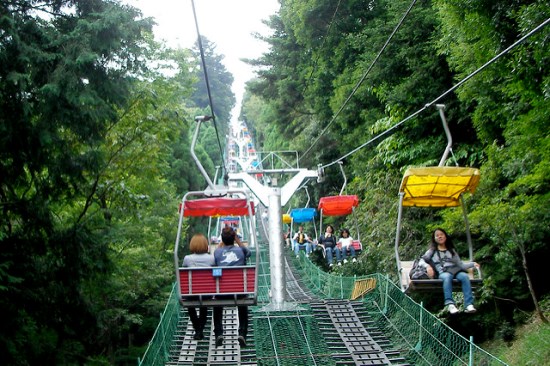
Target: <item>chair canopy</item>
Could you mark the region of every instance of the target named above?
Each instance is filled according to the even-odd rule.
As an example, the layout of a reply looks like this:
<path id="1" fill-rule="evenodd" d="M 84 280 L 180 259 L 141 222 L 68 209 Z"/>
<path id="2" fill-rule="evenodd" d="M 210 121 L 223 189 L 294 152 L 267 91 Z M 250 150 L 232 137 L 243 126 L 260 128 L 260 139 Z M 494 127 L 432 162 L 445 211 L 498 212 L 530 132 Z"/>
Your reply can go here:
<path id="1" fill-rule="evenodd" d="M 318 209 L 322 211 L 322 216 L 337 216 L 348 215 L 352 213 L 354 208 L 358 206 L 359 200 L 356 195 L 342 195 L 338 196 L 334 196 L 322 197 L 319 202 Z"/>
<path id="2" fill-rule="evenodd" d="M 211 216 L 224 216 L 228 215 L 239 216 L 248 215 L 248 211 L 249 203 L 252 210 L 252 214 L 254 214 L 254 204 L 246 199 L 238 198 L 206 198 L 202 199 L 190 200 L 184 202 L 184 217 Z"/>
<path id="3" fill-rule="evenodd" d="M 222 226 L 226 226 L 237 227 L 240 225 L 240 221 L 241 221 L 239 216 L 235 217 L 236 216 L 224 216 L 219 218 Z"/>
<path id="4" fill-rule="evenodd" d="M 316 216 L 317 216 L 317 212 L 315 208 L 297 208 L 299 209 L 295 209 L 291 210 L 290 215 L 291 218 L 294 223 L 302 223 L 309 222 L 313 221 Z"/>
<path id="5" fill-rule="evenodd" d="M 400 191 L 404 193 L 403 202 L 403 206 L 432 207 L 452 207 L 460 205 L 460 196 L 466 192 L 474 193 L 479 182 L 480 176 L 479 170 L 475 168 L 453 167 L 422 167 L 420 168 L 409 168 L 405 173 L 401 184 Z"/>
<path id="6" fill-rule="evenodd" d="M 284 224 L 290 224 L 292 222 L 292 218 L 291 218 L 290 214 L 283 214 L 282 216 L 282 220 Z"/>

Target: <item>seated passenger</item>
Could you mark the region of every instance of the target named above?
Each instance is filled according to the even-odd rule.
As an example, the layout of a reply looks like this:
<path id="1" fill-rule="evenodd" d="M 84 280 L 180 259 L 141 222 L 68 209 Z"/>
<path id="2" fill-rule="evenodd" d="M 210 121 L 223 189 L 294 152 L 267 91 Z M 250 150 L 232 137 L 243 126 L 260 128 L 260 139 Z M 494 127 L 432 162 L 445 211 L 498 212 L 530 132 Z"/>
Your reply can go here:
<path id="1" fill-rule="evenodd" d="M 429 278 L 434 278 L 435 274 L 433 268 L 427 264 L 431 261 L 434 265 L 437 271 L 438 277 L 443 281 L 444 305 L 447 306 L 450 314 L 455 314 L 459 312 L 452 295 L 452 282 L 454 277 L 460 281 L 462 286 L 462 291 L 464 295 L 464 307 L 466 313 L 474 313 L 476 310 L 473 304 L 474 300 L 471 288 L 470 278 L 465 270 L 475 267 L 480 268 L 479 264 L 475 262 L 467 263 L 462 262 L 455 249 L 451 239 L 443 229 L 437 228 L 432 234 L 430 247 L 422 257 L 427 268 Z"/>
<path id="2" fill-rule="evenodd" d="M 246 246 L 242 244 L 233 228 L 227 227 L 223 229 L 221 237 L 222 237 L 223 246 L 215 250 L 214 255 L 216 266 L 243 266 L 247 264 L 247 258 L 251 257 L 251 252 Z M 241 347 L 245 347 L 248 328 L 248 306 L 244 305 L 237 306 L 239 323 L 238 330 L 238 342 Z M 224 334 L 223 321 L 223 306 L 216 306 L 213 311 L 213 315 L 215 342 L 216 347 L 222 346 L 224 341 L 223 332 Z"/>
<path id="3" fill-rule="evenodd" d="M 293 238 L 293 246 L 296 257 L 299 257 L 299 250 L 305 248 L 307 256 L 308 255 L 312 252 L 312 241 L 307 234 L 303 231 L 303 226 L 299 226 L 299 230 L 295 234 Z"/>
<path id="4" fill-rule="evenodd" d="M 191 238 L 190 245 L 190 250 L 191 254 L 185 256 L 183 260 L 183 267 L 210 267 L 215 265 L 214 256 L 208 252 L 209 247 L 208 242 L 205 236 L 201 234 L 196 234 Z M 195 307 L 188 307 L 187 310 L 195 332 L 193 339 L 198 340 L 202 340 L 204 337 L 203 331 L 205 326 L 208 315 L 208 308 L 203 306 L 199 308 L 200 312 L 200 316 L 197 316 L 197 312 Z"/>
<path id="5" fill-rule="evenodd" d="M 326 230 L 324 234 L 320 236 L 319 241 L 319 245 L 323 246 L 325 250 L 326 258 L 329 267 L 333 267 L 333 257 L 335 253 L 338 265 L 341 265 L 341 253 L 339 249 L 336 244 L 337 244 L 336 238 L 334 235 L 334 230 L 331 225 L 327 225 Z"/>
<path id="6" fill-rule="evenodd" d="M 348 262 L 347 257 L 346 259 L 348 250 L 350 251 L 350 257 L 352 258 L 352 262 L 356 262 L 356 251 L 352 244 L 353 240 L 348 229 L 343 229 L 341 232 L 341 236 L 339 240 L 341 244 L 341 253 L 343 261 L 344 264 Z"/>
<path id="7" fill-rule="evenodd" d="M 290 247 L 291 239 L 291 234 L 290 227 L 289 227 L 287 232 L 283 234 L 283 239 L 285 243 L 285 247 Z"/>

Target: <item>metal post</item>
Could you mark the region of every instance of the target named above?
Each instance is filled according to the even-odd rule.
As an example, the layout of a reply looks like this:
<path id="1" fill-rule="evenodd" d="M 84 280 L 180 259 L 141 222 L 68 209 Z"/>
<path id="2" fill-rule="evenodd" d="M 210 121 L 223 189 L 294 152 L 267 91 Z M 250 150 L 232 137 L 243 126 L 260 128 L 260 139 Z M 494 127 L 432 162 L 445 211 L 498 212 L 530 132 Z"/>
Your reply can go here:
<path id="1" fill-rule="evenodd" d="M 402 269 L 398 250 L 399 246 L 400 234 L 401 227 L 402 211 L 403 206 L 404 192 L 399 192 L 399 196 L 398 217 L 396 230 L 395 247 L 394 249 L 395 253 L 396 260 L 398 272 L 398 277 L 400 282 L 399 284 L 402 291 L 405 291 L 401 277 L 402 275 Z"/>
<path id="2" fill-rule="evenodd" d="M 419 338 L 417 343 L 414 349 L 416 350 L 414 351 L 420 352 L 422 348 L 422 341 L 423 315 L 423 303 L 421 300 L 420 305 L 419 325 Z"/>
<path id="3" fill-rule="evenodd" d="M 438 109 L 447 138 L 447 145 L 443 155 L 439 163 L 439 167 L 444 166 L 445 161 L 451 149 L 452 145 L 452 138 L 444 113 L 445 105 L 441 104 L 436 104 L 436 108 Z"/>
<path id="4" fill-rule="evenodd" d="M 388 276 L 386 275 L 385 277 L 386 281 L 384 302 L 384 307 L 383 314 L 387 314 L 388 308 L 389 287 L 389 283 L 390 281 Z"/>
<path id="5" fill-rule="evenodd" d="M 474 366 L 474 349 L 473 336 L 470 336 L 470 346 L 469 361 L 468 365 L 470 366 Z"/>
<path id="6" fill-rule="evenodd" d="M 281 199 L 281 192 L 280 188 L 273 187 L 269 196 L 269 203 L 268 207 L 269 219 L 269 237 L 270 257 L 272 305 L 275 310 L 283 308 L 284 296 L 286 292 L 285 284 L 286 284 L 285 278 L 282 236 L 281 238 L 282 228 Z"/>
<path id="7" fill-rule="evenodd" d="M 342 194 L 344 191 L 347 184 L 347 178 L 343 169 L 343 163 L 342 161 L 338 161 L 339 166 L 342 174 L 344 178 L 344 182 L 340 192 L 339 195 L 343 195 Z"/>
<path id="8" fill-rule="evenodd" d="M 211 180 L 207 173 L 203 167 L 195 153 L 194 149 L 196 145 L 201 125 L 202 122 L 210 120 L 213 117 L 209 116 L 196 116 L 195 121 L 197 122 L 197 126 L 195 130 L 194 134 L 192 138 L 191 149 L 190 148 L 191 155 L 197 166 L 199 170 L 207 182 L 208 186 L 211 190 L 215 190 L 215 184 Z"/>
<path id="9" fill-rule="evenodd" d="M 469 252 L 469 258 L 470 262 L 473 262 L 473 244 L 472 242 L 470 229 L 469 222 L 467 214 L 467 210 L 464 201 L 462 194 L 460 197 L 460 202 L 462 207 L 465 225 L 465 229 L 466 233 Z"/>

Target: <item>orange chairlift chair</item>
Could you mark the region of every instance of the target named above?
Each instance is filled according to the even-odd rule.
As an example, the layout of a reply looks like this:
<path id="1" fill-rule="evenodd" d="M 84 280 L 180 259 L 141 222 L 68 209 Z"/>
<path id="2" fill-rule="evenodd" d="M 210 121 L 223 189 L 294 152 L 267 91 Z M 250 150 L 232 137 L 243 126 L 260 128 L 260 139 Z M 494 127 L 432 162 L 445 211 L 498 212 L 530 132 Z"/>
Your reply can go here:
<path id="1" fill-rule="evenodd" d="M 452 139 L 443 113 L 444 105 L 437 105 L 448 140 L 448 145 L 438 166 L 410 168 L 405 171 L 400 187 L 397 226 L 395 244 L 395 253 L 400 287 L 404 292 L 419 291 L 425 291 L 429 292 L 442 291 L 442 281 L 438 279 L 419 279 L 411 280 L 409 276 L 413 261 L 401 261 L 399 251 L 401 224 L 403 207 L 420 207 L 433 208 L 462 207 L 469 252 L 469 261 L 473 261 L 473 248 L 468 220 L 466 207 L 463 200 L 464 192 L 475 193 L 481 175 L 478 169 L 461 167 L 443 166 L 451 147 Z M 472 289 L 478 288 L 482 283 L 481 271 L 477 269 L 469 271 Z M 460 291 L 460 282 L 454 278 L 453 283 L 453 291 Z"/>
<path id="2" fill-rule="evenodd" d="M 342 216 L 353 215 L 355 230 L 353 237 L 354 239 L 352 243 L 357 255 L 362 251 L 362 247 L 358 225 L 357 218 L 355 214 L 355 209 L 359 203 L 358 195 L 342 195 L 346 185 L 347 179 L 342 166 L 344 164 L 339 160 L 339 166 L 344 178 L 344 183 L 338 196 L 330 196 L 322 197 L 319 202 L 318 207 L 320 219 L 320 230 L 323 231 L 323 216 Z M 337 246 L 341 249 L 341 243 L 337 242 Z"/>

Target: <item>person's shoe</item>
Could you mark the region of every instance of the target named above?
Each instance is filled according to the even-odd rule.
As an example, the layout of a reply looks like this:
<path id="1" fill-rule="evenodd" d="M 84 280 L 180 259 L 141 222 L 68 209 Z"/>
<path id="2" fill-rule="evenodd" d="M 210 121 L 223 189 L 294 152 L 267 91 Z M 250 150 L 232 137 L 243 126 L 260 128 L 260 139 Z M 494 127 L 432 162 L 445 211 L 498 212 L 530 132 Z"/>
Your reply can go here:
<path id="1" fill-rule="evenodd" d="M 218 336 L 217 335 L 215 342 L 216 347 L 219 347 L 223 345 L 223 341 L 224 339 L 222 335 Z"/>
<path id="2" fill-rule="evenodd" d="M 345 259 L 343 261 L 344 264 L 348 263 L 348 261 L 349 260 Z"/>
<path id="3" fill-rule="evenodd" d="M 453 304 L 449 304 L 448 306 L 448 310 L 451 315 L 457 314 L 459 311 L 457 307 Z"/>
<path id="4" fill-rule="evenodd" d="M 239 337 L 238 335 L 238 340 L 240 347 L 246 347 L 246 341 L 244 337 L 245 336 L 240 335 Z"/>
<path id="5" fill-rule="evenodd" d="M 357 261 L 356 257 L 355 259 L 354 257 L 352 260 L 353 263 L 356 263 Z"/>
<path id="6" fill-rule="evenodd" d="M 475 307 L 471 304 L 467 306 L 465 310 L 466 313 L 475 313 L 477 311 Z"/>
<path id="7" fill-rule="evenodd" d="M 333 263 L 331 263 L 330 262 L 329 267 L 333 267 Z"/>
<path id="8" fill-rule="evenodd" d="M 204 336 L 202 331 L 199 331 L 195 332 L 195 333 L 193 337 L 194 340 L 200 340 L 204 339 Z"/>
<path id="9" fill-rule="evenodd" d="M 299 254 L 298 255 L 297 253 L 296 258 L 299 258 Z"/>
<path id="10" fill-rule="evenodd" d="M 338 266 L 341 266 L 343 264 L 340 262 L 338 262 Z"/>

